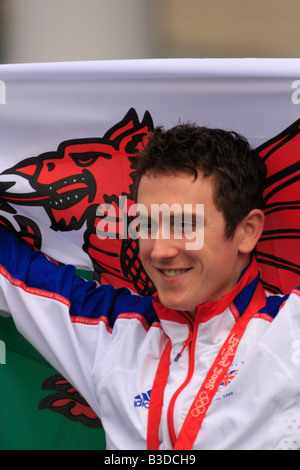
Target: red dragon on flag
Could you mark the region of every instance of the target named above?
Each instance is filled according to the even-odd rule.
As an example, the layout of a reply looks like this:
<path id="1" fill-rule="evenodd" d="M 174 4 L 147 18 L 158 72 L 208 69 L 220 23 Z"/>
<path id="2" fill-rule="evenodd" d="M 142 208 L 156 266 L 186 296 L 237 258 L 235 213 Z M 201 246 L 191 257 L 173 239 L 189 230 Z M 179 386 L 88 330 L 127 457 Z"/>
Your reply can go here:
<path id="1" fill-rule="evenodd" d="M 299 215 L 300 207 L 300 120 L 298 120 L 278 135 L 256 149 L 267 165 L 268 171 L 264 196 L 265 225 L 263 234 L 258 244 L 256 256 L 261 268 L 263 286 L 272 293 L 287 294 L 294 288 L 300 285 L 300 219 Z"/>

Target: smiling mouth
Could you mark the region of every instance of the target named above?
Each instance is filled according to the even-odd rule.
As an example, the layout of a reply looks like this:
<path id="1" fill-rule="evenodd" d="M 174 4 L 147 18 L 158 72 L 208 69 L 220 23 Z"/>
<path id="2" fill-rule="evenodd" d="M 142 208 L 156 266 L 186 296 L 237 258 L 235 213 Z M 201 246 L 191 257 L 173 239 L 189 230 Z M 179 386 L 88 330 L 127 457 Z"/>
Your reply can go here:
<path id="1" fill-rule="evenodd" d="M 189 268 L 185 269 L 160 269 L 161 273 L 167 277 L 172 278 L 180 275 L 185 273 L 191 269 L 192 268 Z"/>

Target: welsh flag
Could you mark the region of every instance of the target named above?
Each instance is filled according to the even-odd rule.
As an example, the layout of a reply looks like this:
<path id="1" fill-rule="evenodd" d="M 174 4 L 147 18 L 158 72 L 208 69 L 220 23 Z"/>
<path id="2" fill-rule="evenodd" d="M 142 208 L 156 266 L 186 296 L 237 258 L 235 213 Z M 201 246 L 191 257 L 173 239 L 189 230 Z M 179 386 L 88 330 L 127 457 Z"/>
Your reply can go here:
<path id="1" fill-rule="evenodd" d="M 182 122 L 192 121 L 205 126 L 234 130 L 246 136 L 269 166 L 265 194 L 266 227 L 257 248 L 263 286 L 272 293 L 285 293 L 300 284 L 299 216 L 300 204 L 300 59 L 174 59 L 167 60 L 107 61 L 33 64 L 0 66 L 0 222 L 17 233 L 37 250 L 41 250 L 58 264 L 74 264 L 81 276 L 117 286 L 127 286 L 140 295 L 151 295 L 155 288 L 141 266 L 136 240 L 130 238 L 127 229 L 130 222 L 129 210 L 133 202 L 132 189 L 137 153 L 147 142 L 149 133 L 157 125 L 172 126 Z M 100 420 L 78 392 L 43 359 L 17 332 L 11 319 L 0 318 L 0 414 L 1 418 L 0 449 L 105 449 L 105 437 Z M 99 225 L 105 216 L 107 205 L 114 209 L 108 236 L 99 236 Z"/>

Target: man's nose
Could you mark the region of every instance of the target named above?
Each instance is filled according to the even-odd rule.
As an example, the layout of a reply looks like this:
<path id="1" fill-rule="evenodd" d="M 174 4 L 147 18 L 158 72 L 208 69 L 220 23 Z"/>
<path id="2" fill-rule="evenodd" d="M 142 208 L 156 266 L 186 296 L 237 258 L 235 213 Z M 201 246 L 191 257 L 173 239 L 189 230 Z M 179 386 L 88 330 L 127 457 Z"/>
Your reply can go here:
<path id="1" fill-rule="evenodd" d="M 151 258 L 154 260 L 159 260 L 163 259 L 174 258 L 178 253 L 179 252 L 178 241 L 171 238 L 164 238 L 160 236 L 153 240 L 153 245 L 151 254 Z"/>

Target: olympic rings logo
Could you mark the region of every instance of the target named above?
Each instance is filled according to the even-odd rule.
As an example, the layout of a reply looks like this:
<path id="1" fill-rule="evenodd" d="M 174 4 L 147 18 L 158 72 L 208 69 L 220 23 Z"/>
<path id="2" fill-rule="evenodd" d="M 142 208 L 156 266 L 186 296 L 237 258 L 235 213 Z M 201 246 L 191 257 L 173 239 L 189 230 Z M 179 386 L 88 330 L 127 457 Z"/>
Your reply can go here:
<path id="1" fill-rule="evenodd" d="M 209 403 L 209 397 L 207 392 L 204 391 L 199 394 L 198 399 L 195 403 L 195 407 L 192 409 L 191 413 L 193 417 L 197 417 L 202 414 L 204 414 L 207 408 L 207 406 Z"/>

